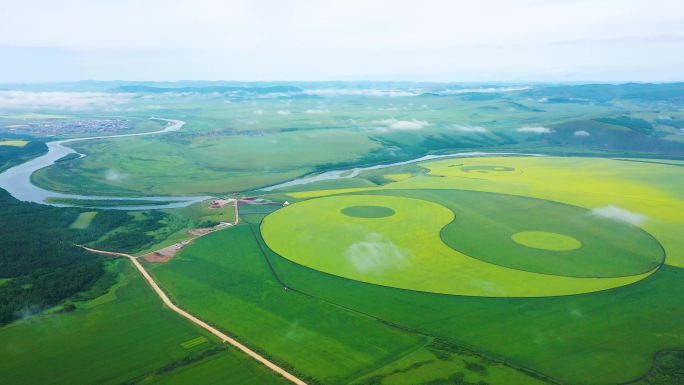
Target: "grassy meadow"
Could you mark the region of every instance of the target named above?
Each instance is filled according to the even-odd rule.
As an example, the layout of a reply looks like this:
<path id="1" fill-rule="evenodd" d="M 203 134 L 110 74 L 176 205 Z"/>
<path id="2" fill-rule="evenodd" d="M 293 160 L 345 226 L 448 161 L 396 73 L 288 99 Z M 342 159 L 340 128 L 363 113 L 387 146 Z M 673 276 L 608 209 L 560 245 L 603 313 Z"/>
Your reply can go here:
<path id="1" fill-rule="evenodd" d="M 135 269 L 125 260 L 115 260 L 83 251 L 73 245 L 87 243 L 101 249 L 118 250 L 137 250 L 160 239 L 167 239 L 175 228 L 190 220 L 158 211 L 88 211 L 77 208 L 60 208 L 17 201 L 1 190 L 3 200 L 1 206 L 6 222 L 0 265 L 2 296 L 3 325 L 0 329 L 0 370 L 7 384 L 133 384 L 148 379 L 160 379 L 177 369 L 200 363 L 204 359 L 223 352 L 226 348 L 212 336 L 165 307 Z M 255 373 L 255 383 L 282 383 L 270 371 L 241 355 L 236 360 L 224 354 L 226 364 L 247 369 Z M 222 375 L 225 384 L 231 384 L 243 378 L 236 373 Z M 69 291 L 76 283 L 80 285 Z"/>
<path id="2" fill-rule="evenodd" d="M 285 289 L 273 276 L 249 225 L 244 224 L 199 238 L 168 263 L 150 266 L 151 272 L 173 299 L 198 316 L 227 331 L 245 343 L 306 377 L 312 377 L 325 383 L 345 383 L 363 374 L 366 370 L 423 345 L 426 339 L 387 327 L 369 318 Z M 367 336 L 362 339 L 356 338 L 359 332 Z"/>
<path id="3" fill-rule="evenodd" d="M 684 315 L 684 306 L 677 296 L 663 295 L 664 292 L 681 290 L 684 274 L 679 268 L 665 266 L 651 277 L 633 284 L 601 292 L 570 296 L 535 298 L 496 298 L 445 296 L 389 288 L 346 279 L 308 269 L 274 254 L 269 254 L 279 276 L 288 286 L 348 308 L 366 313 L 402 327 L 440 338 L 495 358 L 503 360 L 512 365 L 534 370 L 563 383 L 578 384 L 607 385 L 634 380 L 649 371 L 654 353 L 664 348 L 681 349 L 684 329 L 679 321 Z"/>
<path id="4" fill-rule="evenodd" d="M 185 385 L 195 383 L 200 379 L 203 385 L 232 385 L 236 384 L 255 385 L 285 385 L 291 382 L 276 376 L 256 363 L 239 351 L 233 349 L 215 354 L 174 370 L 167 374 L 154 376 L 143 379 L 139 384 Z"/>
<path id="5" fill-rule="evenodd" d="M 175 300 L 204 319 L 221 328 L 314 384 L 376 383 L 381 378 L 388 377 L 386 384 L 396 383 L 391 378 L 393 372 L 408 372 L 431 363 L 416 375 L 426 381 L 464 375 L 469 379 L 482 378 L 481 373 L 469 373 L 464 368 L 464 361 L 493 364 L 494 384 L 537 384 L 543 382 L 511 367 L 491 362 L 480 356 L 448 344 L 434 342 L 432 337 L 383 322 L 365 313 L 337 305 L 319 297 L 292 290 L 282 284 L 271 269 L 270 262 L 262 253 L 263 244 L 255 225 L 244 224 L 209 235 L 197 240 L 169 263 L 150 266 L 152 273 Z M 260 216 L 249 215 L 250 220 Z M 427 369 L 431 374 L 421 373 Z"/>
<path id="6" fill-rule="evenodd" d="M 38 171 L 33 178 L 36 183 L 54 190 L 70 192 L 87 190 L 94 194 L 126 194 L 185 195 L 211 193 L 222 193 L 253 189 L 272 184 L 314 171 L 313 165 L 353 161 L 378 146 L 366 136 L 340 130 L 288 132 L 259 135 L 215 136 L 210 135 L 172 134 L 151 138 L 126 138 L 76 144 L 75 149 L 89 156 L 63 163 Z"/>
<path id="7" fill-rule="evenodd" d="M 81 230 L 83 229 L 87 229 L 90 225 L 93 219 L 94 219 L 98 212 L 94 211 L 88 211 L 79 214 L 77 218 L 71 224 L 68 228 Z"/>
<path id="8" fill-rule="evenodd" d="M 76 302 L 77 308 L 70 312 L 54 312 L 28 317 L 0 329 L 0 369 L 7 384 L 108 384 L 135 383 L 147 377 L 162 379 L 167 376 L 175 376 L 174 368 L 183 366 L 184 360 L 205 354 L 221 345 L 215 338 L 164 307 L 158 298 L 128 262 L 122 260 L 115 263 L 120 273 L 118 284 L 112 287 L 110 293 L 87 302 Z M 223 366 L 241 367 L 254 374 L 254 384 L 283 383 L 279 379 L 256 363 L 234 353 L 218 353 L 222 358 Z M 240 371 L 220 372 L 223 382 L 214 382 L 228 384 L 247 378 Z M 194 346 L 184 347 L 184 343 L 202 337 L 205 342 Z"/>

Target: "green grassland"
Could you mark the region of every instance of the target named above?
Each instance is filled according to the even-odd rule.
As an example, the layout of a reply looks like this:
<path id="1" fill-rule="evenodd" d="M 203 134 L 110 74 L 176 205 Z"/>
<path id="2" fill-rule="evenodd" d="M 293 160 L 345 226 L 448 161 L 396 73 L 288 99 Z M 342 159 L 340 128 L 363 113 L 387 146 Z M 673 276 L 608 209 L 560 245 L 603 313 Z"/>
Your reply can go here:
<path id="1" fill-rule="evenodd" d="M 117 265 L 120 272 L 120 284 L 116 285 L 102 302 L 98 298 L 86 303 L 79 303 L 76 310 L 68 313 L 61 312 L 33 316 L 0 328 L 0 370 L 3 374 L 3 382 L 14 384 L 117 384 L 154 375 L 159 378 L 157 371 L 162 368 L 179 366 L 190 357 L 205 353 L 220 345 L 215 338 L 164 307 L 153 292 L 128 263 L 122 260 Z M 240 355 L 230 352 L 221 354 L 226 366 L 243 367 L 254 375 L 254 383 L 283 383 L 264 368 Z M 222 373 L 225 383 L 246 379 L 237 371 Z M 186 349 L 182 344 L 199 337 L 205 338 L 208 342 Z M 171 368 L 163 375 L 175 375 Z"/>
<path id="2" fill-rule="evenodd" d="M 412 372 L 429 360 L 431 375 L 414 374 L 425 380 L 446 378 L 463 374 L 463 361 L 482 362 L 483 358 L 470 352 L 436 344 L 430 337 L 380 322 L 372 317 L 284 287 L 270 269 L 270 257 L 267 261 L 262 253 L 263 246 L 255 225 L 243 224 L 198 239 L 167 264 L 149 265 L 153 275 L 178 303 L 215 325 L 228 331 L 242 341 L 313 383 L 335 384 L 360 383 L 377 383 L 378 377 L 388 377 L 386 384 L 395 383 L 391 372 Z M 538 384 L 543 382 L 511 367 L 493 363 L 491 384 Z M 264 215 L 247 214 L 249 220 L 257 220 Z M 476 373 L 466 378 L 479 378 Z"/>
<path id="3" fill-rule="evenodd" d="M 269 254 L 281 279 L 293 288 L 321 297 L 339 305 L 367 313 L 392 323 L 449 341 L 526 368 L 536 370 L 560 381 L 572 384 L 614 384 L 638 378 L 649 370 L 653 354 L 664 348 L 683 348 L 684 328 L 679 320 L 684 316 L 684 304 L 675 296 L 662 294 L 682 290 L 684 274 L 680 268 L 663 267 L 651 277 L 634 284 L 602 292 L 572 296 L 537 298 L 486 298 L 436 295 L 388 288 L 345 279 L 311 270 L 273 254 Z"/>
<path id="4" fill-rule="evenodd" d="M 435 341 L 427 346 L 401 358 L 390 364 L 377 370 L 355 383 L 358 384 L 395 385 L 435 384 L 461 384 L 465 385 L 496 384 L 521 385 L 539 385 L 549 383 L 544 379 L 535 377 L 494 360 L 486 358 L 441 341 Z"/>
<path id="5" fill-rule="evenodd" d="M 243 384 L 247 385 L 278 384 L 290 384 L 284 379 L 276 376 L 267 371 L 241 352 L 232 349 L 227 351 L 212 355 L 189 365 L 176 369 L 169 373 L 150 377 L 143 380 L 139 384 L 185 385 L 199 383 L 203 385 L 228 385 Z"/>
<path id="6" fill-rule="evenodd" d="M 240 225 L 198 239 L 168 263 L 151 266 L 151 272 L 173 299 L 200 317 L 228 331 L 239 339 L 276 360 L 294 368 L 295 372 L 315 378 L 326 383 L 346 383 L 371 368 L 424 344 L 424 338 L 386 327 L 371 319 L 284 289 L 273 276 L 260 250 L 249 225 Z M 357 338 L 360 333 L 365 338 Z"/>
<path id="7" fill-rule="evenodd" d="M 88 155 L 84 158 L 60 164 L 39 171 L 32 177 L 37 184 L 61 191 L 81 191 L 85 189 L 95 194 L 132 194 L 181 195 L 207 193 L 222 193 L 256 188 L 292 178 L 313 171 L 313 165 L 354 160 L 378 146 L 366 136 L 339 130 L 324 130 L 315 132 L 288 132 L 254 136 L 245 135 L 225 136 L 196 136 L 188 134 L 172 134 L 151 138 L 128 138 L 76 144 L 77 150 Z"/>
<path id="8" fill-rule="evenodd" d="M 72 223 L 68 228 L 75 229 L 85 229 L 89 227 L 93 219 L 94 219 L 98 212 L 94 211 L 88 211 L 79 214 L 77 218 Z"/>
<path id="9" fill-rule="evenodd" d="M 167 362 L 179 359 L 186 354 L 180 345 L 184 340 L 201 334 L 161 307 L 151 293 L 129 268 L 127 273 L 131 282 L 118 290 L 116 301 L 100 305 L 88 310 L 77 310 L 71 313 L 35 316 L 3 328 L 0 332 L 3 338 L 2 353 L 2 371 L 9 383 L 17 384 L 54 383 L 119 383 L 163 365 Z M 165 355 L 158 355 L 161 350 L 165 351 Z"/>

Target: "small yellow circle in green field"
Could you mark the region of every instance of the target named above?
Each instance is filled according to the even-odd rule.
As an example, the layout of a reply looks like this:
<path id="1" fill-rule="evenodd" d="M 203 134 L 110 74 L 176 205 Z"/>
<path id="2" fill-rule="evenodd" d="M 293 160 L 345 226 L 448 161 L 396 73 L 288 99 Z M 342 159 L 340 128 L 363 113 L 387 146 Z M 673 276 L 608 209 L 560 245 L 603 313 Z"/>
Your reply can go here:
<path id="1" fill-rule="evenodd" d="M 581 247 L 582 243 L 573 237 L 556 233 L 539 231 L 524 231 L 513 234 L 511 238 L 515 242 L 524 246 L 537 249 L 555 251 L 568 251 L 577 249 Z"/>

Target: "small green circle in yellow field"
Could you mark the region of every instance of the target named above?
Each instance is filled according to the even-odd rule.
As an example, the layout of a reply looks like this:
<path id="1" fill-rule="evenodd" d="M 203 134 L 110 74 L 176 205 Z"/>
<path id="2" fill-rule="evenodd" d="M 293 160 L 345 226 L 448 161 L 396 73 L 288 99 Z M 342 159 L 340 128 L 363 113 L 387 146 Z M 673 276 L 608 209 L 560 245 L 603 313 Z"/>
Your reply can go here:
<path id="1" fill-rule="evenodd" d="M 361 205 L 359 206 L 352 206 L 344 208 L 340 211 L 345 215 L 353 217 L 366 218 L 381 218 L 390 216 L 396 213 L 394 210 L 388 207 L 380 206 Z"/>
<path id="2" fill-rule="evenodd" d="M 524 246 L 537 249 L 555 251 L 568 251 L 577 249 L 581 247 L 582 243 L 573 237 L 556 233 L 539 231 L 524 231 L 513 234 L 511 238 L 515 242 Z"/>

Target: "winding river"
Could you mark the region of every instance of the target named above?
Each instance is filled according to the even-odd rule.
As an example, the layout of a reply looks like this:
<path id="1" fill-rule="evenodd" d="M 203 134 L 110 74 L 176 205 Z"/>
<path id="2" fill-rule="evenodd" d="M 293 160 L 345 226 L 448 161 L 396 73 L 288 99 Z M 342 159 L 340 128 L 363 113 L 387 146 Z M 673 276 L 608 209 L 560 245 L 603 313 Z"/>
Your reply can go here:
<path id="1" fill-rule="evenodd" d="M 162 130 L 150 132 L 79 138 L 48 142 L 48 153 L 21 164 L 8 169 L 0 174 L 0 188 L 7 190 L 10 194 L 18 200 L 63 207 L 72 206 L 90 207 L 106 209 L 137 210 L 176 208 L 184 207 L 211 198 L 210 196 L 159 196 L 137 197 L 119 197 L 71 194 L 56 192 L 41 188 L 31 183 L 31 175 L 38 170 L 49 166 L 68 154 L 80 154 L 66 144 L 91 140 L 154 135 L 180 130 L 186 123 L 179 120 L 154 118 L 170 123 Z M 282 188 L 306 184 L 319 181 L 348 178 L 352 178 L 364 171 L 373 170 L 430 160 L 453 157 L 466 157 L 507 155 L 544 156 L 539 154 L 527 154 L 503 152 L 463 152 L 439 155 L 429 155 L 406 161 L 342 170 L 330 171 L 315 175 L 303 177 L 261 188 L 261 191 L 271 191 Z M 73 205 L 50 201 L 54 199 L 70 199 L 84 201 L 109 201 L 112 205 L 102 206 L 84 204 L 80 205 Z M 141 205 L 131 205 L 130 201 L 140 201 Z M 122 201 L 121 205 L 115 205 L 116 201 Z M 155 204 L 149 204 L 150 201 L 159 202 Z"/>
<path id="2" fill-rule="evenodd" d="M 289 187 L 327 180 L 337 179 L 352 178 L 358 176 L 361 172 L 386 168 L 431 160 L 446 158 L 465 157 L 498 156 L 510 156 L 514 155 L 523 156 L 545 156 L 540 154 L 530 154 L 503 152 L 461 152 L 457 153 L 434 155 L 427 155 L 419 158 L 398 162 L 350 169 L 348 170 L 337 170 L 325 172 L 316 175 L 298 178 L 285 182 L 262 188 L 259 190 L 266 191 L 272 191 L 282 188 Z"/>
<path id="3" fill-rule="evenodd" d="M 101 201 L 105 200 L 114 202 L 119 201 L 140 201 L 141 205 L 133 205 L 129 204 L 118 206 L 114 205 L 103 207 L 84 204 L 83 207 L 129 210 L 140 210 L 184 207 L 196 202 L 209 199 L 209 196 L 160 196 L 138 197 L 117 197 L 70 194 L 51 191 L 38 187 L 31 182 L 31 175 L 36 171 L 54 164 L 58 160 L 67 155 L 77 153 L 73 148 L 66 146 L 66 144 L 91 140 L 154 135 L 177 131 L 184 126 L 185 122 L 179 120 L 163 119 L 156 119 L 168 122 L 168 126 L 161 130 L 150 132 L 79 138 L 48 142 L 48 153 L 21 164 L 8 169 L 0 175 L 0 188 L 7 190 L 10 194 L 18 200 L 63 207 L 72 205 L 53 202 L 49 201 L 51 198 Z M 168 202 L 164 204 L 144 204 L 150 201 L 159 202 Z"/>

